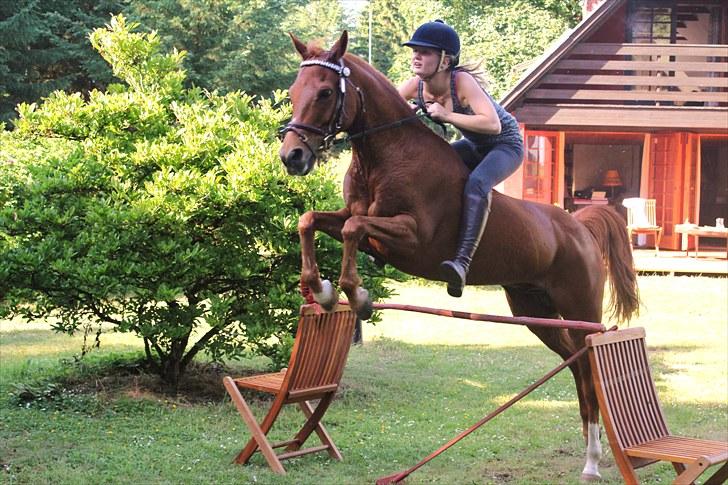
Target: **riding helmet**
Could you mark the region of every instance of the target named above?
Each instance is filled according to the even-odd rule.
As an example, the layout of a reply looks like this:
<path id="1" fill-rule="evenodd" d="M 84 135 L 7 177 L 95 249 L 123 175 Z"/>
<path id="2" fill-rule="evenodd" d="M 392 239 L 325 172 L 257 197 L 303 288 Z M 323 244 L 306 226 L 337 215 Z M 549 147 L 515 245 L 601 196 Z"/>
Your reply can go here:
<path id="1" fill-rule="evenodd" d="M 411 39 L 402 45 L 412 47 L 416 46 L 432 48 L 440 50 L 444 50 L 446 54 L 454 57 L 458 57 L 460 52 L 460 40 L 457 32 L 443 21 L 439 19 L 434 21 L 423 24 L 414 32 Z"/>

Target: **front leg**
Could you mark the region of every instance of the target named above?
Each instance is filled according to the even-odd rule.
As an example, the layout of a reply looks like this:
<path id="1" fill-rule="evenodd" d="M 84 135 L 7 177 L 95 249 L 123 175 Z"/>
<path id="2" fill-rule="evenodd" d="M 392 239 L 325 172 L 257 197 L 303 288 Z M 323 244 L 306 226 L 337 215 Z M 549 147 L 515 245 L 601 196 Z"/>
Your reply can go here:
<path id="1" fill-rule="evenodd" d="M 350 218 L 350 212 L 346 207 L 334 212 L 325 212 L 309 211 L 303 214 L 299 219 L 298 227 L 302 259 L 301 282 L 310 288 L 316 301 L 327 311 L 333 310 L 338 300 L 338 295 L 328 280 L 321 280 L 315 254 L 314 236 L 316 231 L 322 231 L 341 242 L 342 238 L 342 229 L 346 220 Z"/>
<path id="2" fill-rule="evenodd" d="M 402 254 L 413 254 L 419 245 L 417 234 L 417 224 L 414 218 L 409 215 L 402 214 L 392 217 L 352 216 L 345 221 L 341 234 L 343 238 L 343 257 L 341 273 L 339 281 L 340 286 L 347 296 L 351 307 L 362 320 L 370 319 L 373 309 L 367 290 L 360 287 L 361 279 L 358 274 L 356 263 L 357 250 L 364 237 L 375 239 L 391 252 Z"/>

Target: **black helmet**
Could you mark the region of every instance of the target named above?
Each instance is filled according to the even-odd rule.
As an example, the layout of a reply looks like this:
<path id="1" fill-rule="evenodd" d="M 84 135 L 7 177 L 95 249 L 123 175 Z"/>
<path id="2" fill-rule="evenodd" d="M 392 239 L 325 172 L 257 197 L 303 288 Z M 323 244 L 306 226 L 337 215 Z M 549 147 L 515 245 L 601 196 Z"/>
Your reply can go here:
<path id="1" fill-rule="evenodd" d="M 413 47 L 417 46 L 437 49 L 446 51 L 445 53 L 454 57 L 458 57 L 460 52 L 460 41 L 457 32 L 443 21 L 438 19 L 434 21 L 423 24 L 415 31 L 411 39 L 403 44 L 404 46 Z"/>

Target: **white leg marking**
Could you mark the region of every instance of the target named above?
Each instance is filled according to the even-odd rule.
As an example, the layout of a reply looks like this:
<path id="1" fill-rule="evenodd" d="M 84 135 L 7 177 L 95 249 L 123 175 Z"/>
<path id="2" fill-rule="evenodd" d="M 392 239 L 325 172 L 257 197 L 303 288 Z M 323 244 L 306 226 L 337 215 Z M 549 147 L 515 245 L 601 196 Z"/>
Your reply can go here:
<path id="1" fill-rule="evenodd" d="M 587 431 L 587 440 L 586 463 L 582 473 L 582 478 L 587 479 L 597 479 L 601 478 L 599 471 L 599 464 L 602 454 L 602 449 L 599 436 L 599 423 L 589 423 Z"/>
<path id="2" fill-rule="evenodd" d="M 338 296 L 332 284 L 329 280 L 322 280 L 322 291 L 319 293 L 315 293 L 313 294 L 315 301 L 319 303 L 323 307 L 327 310 L 332 310 L 334 306 L 338 301 Z"/>

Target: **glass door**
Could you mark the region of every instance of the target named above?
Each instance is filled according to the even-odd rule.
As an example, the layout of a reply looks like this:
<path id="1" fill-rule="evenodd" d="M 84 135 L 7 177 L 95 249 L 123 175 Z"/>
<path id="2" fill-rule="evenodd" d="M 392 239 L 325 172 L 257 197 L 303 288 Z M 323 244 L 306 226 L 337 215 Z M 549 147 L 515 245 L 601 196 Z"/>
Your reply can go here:
<path id="1" fill-rule="evenodd" d="M 523 164 L 523 199 L 548 204 L 557 203 L 555 190 L 557 177 L 557 158 L 558 134 L 546 132 L 528 132 L 525 138 L 526 153 Z"/>

